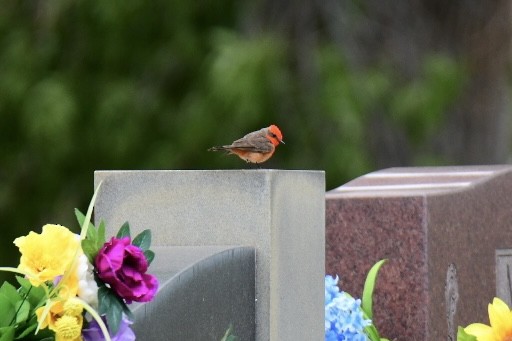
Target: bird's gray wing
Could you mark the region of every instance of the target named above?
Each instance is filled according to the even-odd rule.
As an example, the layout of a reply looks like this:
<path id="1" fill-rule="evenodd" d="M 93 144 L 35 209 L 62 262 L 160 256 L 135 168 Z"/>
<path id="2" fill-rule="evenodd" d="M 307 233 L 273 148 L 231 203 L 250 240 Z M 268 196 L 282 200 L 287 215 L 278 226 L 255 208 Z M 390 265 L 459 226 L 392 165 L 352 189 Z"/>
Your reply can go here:
<path id="1" fill-rule="evenodd" d="M 231 148 L 235 148 L 249 151 L 260 152 L 268 152 L 272 151 L 273 146 L 268 139 L 264 136 L 259 131 L 248 134 L 242 138 L 235 141 L 230 145 Z"/>

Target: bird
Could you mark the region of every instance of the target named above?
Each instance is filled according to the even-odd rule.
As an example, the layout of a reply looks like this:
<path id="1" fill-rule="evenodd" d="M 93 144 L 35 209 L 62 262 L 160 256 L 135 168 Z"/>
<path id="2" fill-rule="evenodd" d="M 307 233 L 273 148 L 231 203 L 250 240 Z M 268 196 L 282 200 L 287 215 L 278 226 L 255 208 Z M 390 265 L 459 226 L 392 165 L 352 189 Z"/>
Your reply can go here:
<path id="1" fill-rule="evenodd" d="M 285 144 L 283 141 L 283 136 L 280 130 L 276 125 L 273 124 L 268 127 L 250 133 L 228 145 L 216 146 L 207 149 L 210 151 L 226 151 L 230 154 L 236 155 L 248 163 L 260 164 L 268 160 L 273 154 L 276 148 L 280 143 Z"/>

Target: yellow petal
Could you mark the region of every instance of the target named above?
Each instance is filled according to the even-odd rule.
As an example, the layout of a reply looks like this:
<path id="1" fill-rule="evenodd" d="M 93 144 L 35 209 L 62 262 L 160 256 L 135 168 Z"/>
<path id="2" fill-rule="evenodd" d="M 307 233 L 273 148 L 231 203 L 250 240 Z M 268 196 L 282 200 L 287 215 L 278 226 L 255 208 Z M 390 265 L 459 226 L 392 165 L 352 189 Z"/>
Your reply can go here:
<path id="1" fill-rule="evenodd" d="M 55 329 L 56 341 L 71 341 L 80 340 L 81 333 L 83 321 L 83 317 L 81 315 L 75 316 L 67 315 L 63 315 L 57 319 L 55 325 Z"/>
<path id="2" fill-rule="evenodd" d="M 67 300 L 66 300 L 63 307 L 63 313 L 64 315 L 77 316 L 81 316 L 83 311 L 83 307 L 82 302 L 80 299 L 75 298 L 71 298 Z"/>
<path id="3" fill-rule="evenodd" d="M 505 340 L 506 337 L 512 336 L 512 313 L 509 308 L 505 302 L 498 298 L 494 298 L 493 303 L 488 306 L 490 323 L 494 331 L 495 337 L 499 340 Z"/>
<path id="4" fill-rule="evenodd" d="M 50 307 L 48 312 L 41 323 L 40 329 L 48 327 L 53 330 L 55 328 L 55 324 L 57 317 L 63 313 L 64 309 L 64 305 L 62 301 L 49 301 Z M 42 306 L 36 310 L 37 320 L 40 321 L 43 313 L 46 307 L 47 306 Z"/>
<path id="5" fill-rule="evenodd" d="M 471 335 L 473 335 L 477 337 L 478 341 L 495 341 L 493 329 L 491 327 L 484 324 L 478 323 L 474 323 L 467 326 L 464 330 L 465 332 Z"/>
<path id="6" fill-rule="evenodd" d="M 57 276 L 61 276 L 70 267 L 70 263 L 74 260 L 75 256 L 80 249 L 80 242 L 76 235 L 63 226 L 46 224 L 43 228 L 41 234 L 30 232 L 27 236 L 16 238 L 13 243 L 18 247 L 21 254 L 20 263 L 18 268 L 28 274 L 28 278 L 33 286 L 38 286 L 45 282 L 54 280 Z"/>

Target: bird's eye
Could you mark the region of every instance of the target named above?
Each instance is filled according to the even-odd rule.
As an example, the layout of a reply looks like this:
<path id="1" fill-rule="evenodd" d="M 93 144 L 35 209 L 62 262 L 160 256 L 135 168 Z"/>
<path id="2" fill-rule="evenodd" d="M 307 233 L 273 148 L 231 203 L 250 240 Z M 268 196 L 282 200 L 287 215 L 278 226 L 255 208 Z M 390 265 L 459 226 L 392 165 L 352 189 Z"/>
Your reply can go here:
<path id="1" fill-rule="evenodd" d="M 269 134 L 272 136 L 270 137 L 276 138 L 277 136 L 273 133 Z"/>

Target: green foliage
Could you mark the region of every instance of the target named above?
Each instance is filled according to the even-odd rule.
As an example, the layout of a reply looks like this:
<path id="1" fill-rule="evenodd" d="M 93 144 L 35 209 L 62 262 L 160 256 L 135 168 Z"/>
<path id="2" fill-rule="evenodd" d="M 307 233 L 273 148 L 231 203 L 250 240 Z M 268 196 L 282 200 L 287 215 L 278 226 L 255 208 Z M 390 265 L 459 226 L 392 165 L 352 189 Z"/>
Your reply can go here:
<path id="1" fill-rule="evenodd" d="M 75 207 L 75 214 L 81 229 L 80 237 L 82 238 L 81 244 L 83 252 L 87 257 L 90 263 L 94 265 L 94 260 L 98 252 L 102 247 L 105 242 L 105 225 L 103 221 L 101 221 L 97 229 L 91 222 L 92 214 L 97 195 L 101 187 L 101 182 L 97 187 L 89 204 L 87 212 L 85 216 L 77 209 Z"/>
<path id="2" fill-rule="evenodd" d="M 228 329 L 226 331 L 224 335 L 220 341 L 236 341 L 237 339 L 237 337 L 231 333 L 233 333 L 233 328 L 231 324 Z"/>
<path id="3" fill-rule="evenodd" d="M 390 112 L 394 119 L 405 128 L 406 133 L 412 142 L 419 144 L 439 128 L 445 117 L 445 113 L 455 102 L 466 80 L 464 69 L 452 59 L 441 55 L 432 55 L 425 59 L 420 77 L 416 78 L 395 90 L 397 95 L 391 97 L 390 106 Z"/>
<path id="4" fill-rule="evenodd" d="M 377 278 L 378 272 L 382 266 L 387 260 L 383 259 L 373 265 L 369 272 L 365 281 L 362 297 L 362 307 L 363 311 L 367 314 L 368 318 L 373 319 L 373 294 Z"/>
<path id="5" fill-rule="evenodd" d="M 361 308 L 365 317 L 369 319 L 373 319 L 373 293 L 375 286 L 377 278 L 378 273 L 383 264 L 388 260 L 384 259 L 373 265 L 369 272 L 365 281 L 361 302 Z M 388 341 L 387 339 L 381 338 L 375 325 L 373 323 L 369 326 L 365 327 L 365 332 L 368 336 L 371 341 Z"/>
<path id="6" fill-rule="evenodd" d="M 116 238 L 132 237 L 130 235 L 130 230 L 129 223 L 127 222 L 125 222 L 121 227 L 116 235 Z"/>
<path id="7" fill-rule="evenodd" d="M 143 252 L 145 257 L 148 262 L 149 266 L 153 260 L 155 256 L 155 253 L 151 250 L 149 249 L 151 244 L 152 237 L 151 230 L 147 229 L 140 233 L 133 239 L 132 244 L 139 247 Z"/>
<path id="8" fill-rule="evenodd" d="M 112 335 L 116 335 L 119 329 L 121 322 L 123 313 L 132 319 L 134 318 L 130 310 L 124 301 L 115 294 L 111 289 L 106 287 L 105 285 L 101 285 L 98 289 L 98 298 L 99 304 L 98 311 L 100 315 L 105 315 L 109 329 Z"/>
<path id="9" fill-rule="evenodd" d="M 101 221 L 97 229 L 92 223 L 89 223 L 89 226 L 87 230 L 86 239 L 82 239 L 81 246 L 83 251 L 86 256 L 91 264 L 94 264 L 94 260 L 96 256 L 99 251 L 103 246 L 106 240 L 105 231 L 105 225 L 103 221 Z M 82 226 L 86 217 L 77 209 L 75 209 L 75 214 L 80 225 Z"/>
<path id="10" fill-rule="evenodd" d="M 151 244 L 151 232 L 148 228 L 139 234 L 133 239 L 132 244 L 136 246 L 137 246 L 144 251 L 148 251 Z"/>
<path id="11" fill-rule="evenodd" d="M 426 60 L 420 78 L 403 81 L 385 65 L 356 69 L 337 43 L 322 39 L 308 51 L 299 53 L 289 38 L 271 30 L 251 29 L 251 34 L 240 32 L 242 24 L 253 3 L 224 0 L 199 3 L 173 0 L 115 2 L 93 0 L 76 2 L 54 1 L 35 7 L 26 2 L 9 1 L 0 12 L 0 63 L 2 70 L 0 81 L 0 154 L 0 221 L 4 242 L 0 256 L 8 265 L 16 264 L 17 252 L 11 240 L 50 221 L 58 221 L 67 226 L 74 226 L 66 211 L 86 204 L 94 169 L 198 169 L 245 168 L 243 161 L 206 152 L 209 146 L 230 142 L 246 133 L 274 123 L 282 128 L 286 143 L 265 166 L 271 168 L 326 169 L 327 188 L 332 188 L 375 168 L 368 146 L 371 139 L 370 123 L 374 115 L 382 115 L 404 132 L 417 152 L 439 126 L 464 81 L 463 69 L 448 58 L 436 55 Z"/>
<path id="12" fill-rule="evenodd" d="M 40 287 L 33 287 L 28 280 L 21 277 L 15 277 L 20 285 L 18 290 L 10 283 L 4 282 L 0 288 L 0 340 L 4 341 L 21 340 L 46 340 L 49 336 L 48 330 L 41 331 L 36 335 L 34 335 L 37 325 L 37 319 L 34 311 L 39 307 L 44 304 L 46 298 L 44 290 Z"/>

